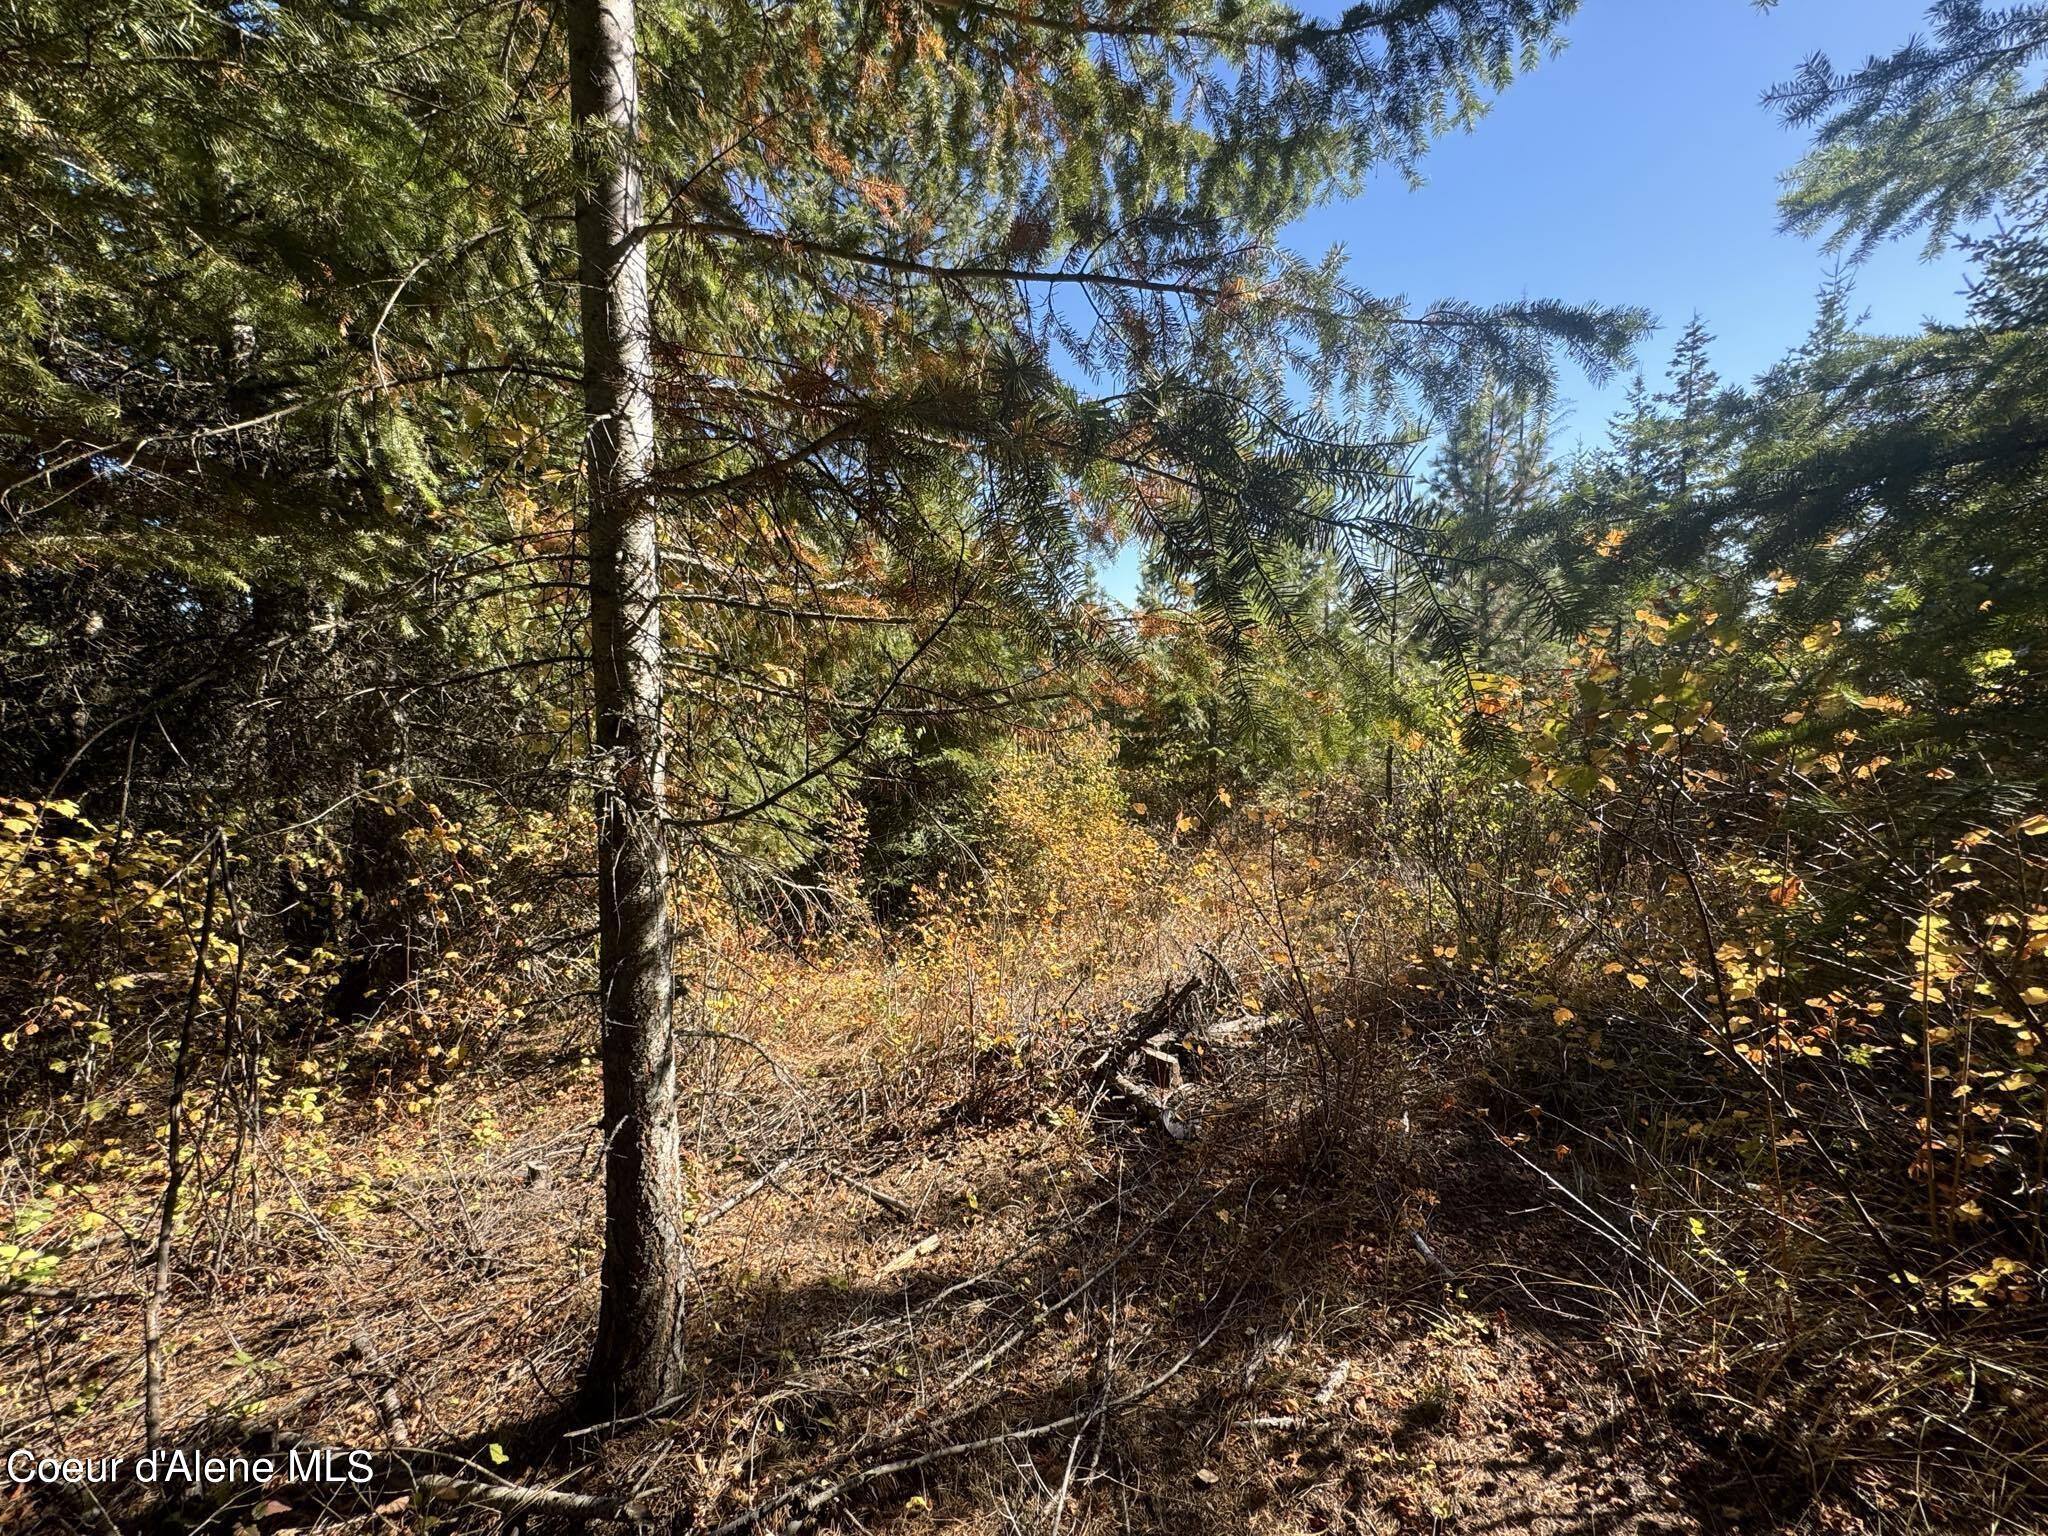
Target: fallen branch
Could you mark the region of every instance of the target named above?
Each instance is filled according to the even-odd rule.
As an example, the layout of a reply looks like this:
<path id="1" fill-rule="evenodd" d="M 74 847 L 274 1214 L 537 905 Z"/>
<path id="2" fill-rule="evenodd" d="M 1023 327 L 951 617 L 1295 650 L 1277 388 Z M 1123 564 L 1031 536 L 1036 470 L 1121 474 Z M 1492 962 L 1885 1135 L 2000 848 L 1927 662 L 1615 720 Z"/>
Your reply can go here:
<path id="1" fill-rule="evenodd" d="M 1260 1015 L 1244 1014 L 1233 1018 L 1215 1021 L 1199 1032 L 1198 1038 L 1205 1043 L 1225 1043 L 1249 1038 L 1263 1032 L 1270 1022 L 1269 1018 Z"/>
<path id="2" fill-rule="evenodd" d="M 412 1479 L 416 1503 L 482 1507 L 495 1510 L 506 1516 L 540 1514 L 587 1521 L 600 1519 L 640 1525 L 649 1521 L 648 1511 L 634 1501 L 516 1485 L 493 1485 L 437 1474 L 421 1474 Z"/>
<path id="3" fill-rule="evenodd" d="M 1311 1400 L 1317 1408 L 1328 1408 L 1338 1393 L 1349 1380 L 1352 1368 L 1349 1360 L 1341 1360 L 1331 1369 Z M 1301 1429 L 1313 1421 L 1307 1414 L 1291 1414 L 1254 1417 L 1243 1421 L 1245 1427 L 1255 1430 L 1276 1431 Z"/>
<path id="4" fill-rule="evenodd" d="M 1096 1060 L 1093 1076 L 1098 1089 L 1108 1086 L 1130 1058 L 1148 1045 L 1175 1038 L 1184 1032 L 1176 1028 L 1176 1017 L 1202 984 L 1201 977 L 1191 976 L 1177 987 L 1168 985 L 1154 1002 L 1136 1014 L 1120 1036 Z"/>
<path id="5" fill-rule="evenodd" d="M 1150 1117 L 1163 1133 L 1174 1141 L 1188 1141 L 1194 1136 L 1193 1126 L 1176 1113 L 1163 1097 L 1139 1083 L 1126 1073 L 1119 1072 L 1110 1079 L 1110 1087 L 1120 1099 Z"/>
<path id="6" fill-rule="evenodd" d="M 773 1167 L 763 1172 L 739 1191 L 699 1218 L 695 1225 L 700 1231 L 711 1226 L 765 1188 L 770 1186 L 799 1160 L 797 1154 L 790 1154 Z"/>
<path id="7" fill-rule="evenodd" d="M 1525 1154 L 1508 1138 L 1495 1131 L 1493 1135 L 1497 1144 L 1516 1158 L 1578 1210 L 1565 1209 L 1564 1213 L 1592 1232 L 1632 1255 L 1662 1276 L 1694 1307 L 1704 1310 L 1705 1305 L 1694 1291 L 1679 1277 L 1585 1201 Z"/>
<path id="8" fill-rule="evenodd" d="M 129 1302 L 134 1299 L 132 1291 L 116 1290 L 89 1291 L 74 1287 L 37 1284 L 13 1284 L 0 1287 L 0 1303 L 16 1300 L 57 1303 L 67 1306 L 82 1306 L 118 1302 Z"/>
<path id="9" fill-rule="evenodd" d="M 1410 1233 L 1410 1242 L 1417 1252 L 1446 1283 L 1456 1285 L 1458 1276 L 1430 1247 L 1420 1231 Z"/>
<path id="10" fill-rule="evenodd" d="M 872 1186 L 834 1167 L 828 1166 L 823 1170 L 828 1177 L 858 1192 L 900 1219 L 909 1220 L 916 1213 L 911 1205 L 899 1198 Z"/>
<path id="11" fill-rule="evenodd" d="M 601 1520 L 645 1526 L 652 1516 L 637 1499 L 581 1494 L 509 1483 L 491 1483 L 446 1474 L 419 1472 L 395 1452 L 377 1454 L 381 1486 L 403 1495 L 419 1509 L 433 1505 L 490 1508 L 509 1518 L 521 1515 L 548 1515 L 581 1522 Z M 348 1453 L 328 1450 L 315 1442 L 284 1431 L 270 1431 L 261 1438 L 278 1448 L 346 1457 Z M 332 1493 L 332 1485 L 303 1483 L 286 1485 Z M 249 1486 L 235 1497 L 247 1497 L 261 1490 Z"/>
<path id="12" fill-rule="evenodd" d="M 1152 1003 L 1137 1013 L 1116 1040 L 1096 1057 L 1091 1072 L 1092 1096 L 1098 1103 L 1104 1096 L 1120 1100 L 1153 1122 L 1170 1140 L 1187 1141 L 1195 1134 L 1193 1125 L 1171 1108 L 1167 1095 L 1180 1084 L 1186 1040 L 1204 1033 L 1183 1017 L 1205 987 L 1204 977 L 1192 975 L 1178 984 L 1168 984 Z M 1156 1090 L 1140 1080 L 1142 1075 L 1163 1078 Z"/>
<path id="13" fill-rule="evenodd" d="M 1330 1371 L 1311 1400 L 1318 1406 L 1328 1406 L 1350 1378 L 1352 1369 L 1351 1362 L 1347 1359 L 1338 1362 Z"/>
<path id="14" fill-rule="evenodd" d="M 837 1481 L 808 1491 L 801 1484 L 747 1510 L 711 1531 L 710 1536 L 739 1536 L 780 1511 L 793 1508 L 798 1511 L 786 1529 L 790 1534 L 807 1528 L 824 1509 L 863 1486 L 877 1480 L 975 1452 L 1039 1439 L 1095 1420 L 1142 1400 L 1181 1372 L 1221 1330 L 1221 1321 L 1166 1369 L 1130 1391 L 1114 1399 L 1062 1417 L 975 1440 L 960 1442 L 863 1468 Z"/>
<path id="15" fill-rule="evenodd" d="M 565 1440 L 574 1440 L 601 1433 L 610 1433 L 660 1416 L 688 1402 L 693 1393 L 685 1392 L 664 1400 L 650 1408 L 628 1416 L 607 1418 L 588 1425 L 563 1431 L 558 1438 Z"/>
<path id="16" fill-rule="evenodd" d="M 386 1367 L 365 1330 L 358 1329 L 350 1334 L 343 1356 L 361 1365 L 365 1390 L 371 1399 L 390 1445 L 396 1446 L 410 1443 L 412 1436 L 399 1393 L 396 1375 Z"/>
<path id="17" fill-rule="evenodd" d="M 933 1233 L 900 1252 L 876 1271 L 874 1279 L 885 1279 L 910 1267 L 919 1260 L 929 1256 L 941 1246 L 943 1234 Z"/>

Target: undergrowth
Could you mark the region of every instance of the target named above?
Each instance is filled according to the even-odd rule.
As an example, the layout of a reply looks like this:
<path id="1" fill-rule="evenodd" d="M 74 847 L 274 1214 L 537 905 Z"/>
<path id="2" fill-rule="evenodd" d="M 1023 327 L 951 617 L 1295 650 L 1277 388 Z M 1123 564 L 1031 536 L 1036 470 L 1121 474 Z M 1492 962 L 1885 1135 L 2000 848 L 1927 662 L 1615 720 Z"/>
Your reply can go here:
<path id="1" fill-rule="evenodd" d="M 1478 1518 L 1488 1499 L 1438 1466 L 1439 1436 L 1518 1433 L 1514 1393 L 1556 1404 L 1550 1358 L 1607 1364 L 1662 1431 L 1666 1484 L 1625 1490 L 1699 1518 L 1827 1529 L 2026 1524 L 2048 1508 L 2038 1449 L 2048 1432 L 2037 1041 L 2048 934 L 2041 811 L 1921 748 L 1885 750 L 1891 701 L 1835 698 L 1823 736 L 1727 729 L 1684 649 L 1726 644 L 1711 622 L 1653 613 L 1629 640 L 1592 636 L 1561 681 L 1487 680 L 1500 742 L 1410 742 L 1392 784 L 1327 777 L 1304 791 L 1133 805 L 1098 738 L 1014 754 L 993 776 L 976 868 L 919 885 L 900 924 L 811 920 L 737 903 L 708 864 L 678 888 L 696 1105 L 686 1206 L 701 1252 L 691 1324 L 703 1387 L 592 1469 L 546 1427 L 573 1379 L 595 1298 L 589 949 L 552 868 L 583 828 L 531 819 L 458 827 L 391 785 L 413 866 L 407 989 L 375 1017 L 319 1022 L 336 961 L 247 931 L 249 892 L 320 885 L 314 851 L 220 834 L 204 845 L 89 822 L 70 804 L 11 805 L 0 869 L 7 951 L 9 1430 L 114 1451 L 137 1437 L 144 1255 L 164 1201 L 169 1116 L 182 1120 L 165 1382 L 180 1431 L 221 1444 L 281 1428 L 399 1440 L 354 1334 L 407 1368 L 408 1435 L 489 1476 L 503 1457 L 602 1487 L 682 1457 L 678 1498 L 703 1525 L 803 1513 L 787 1491 L 836 1489 L 805 1518 L 1076 1531 L 1173 1525 L 1289 1531 Z M 1184 1144 L 1092 1090 L 1100 1051 L 1174 996 L 1193 996 L 1163 1084 L 1195 1131 Z M 314 1287 L 332 1313 L 317 1348 L 282 1321 L 285 1293 Z M 1413 1372 L 1387 1308 L 1434 1296 Z M 470 1320 L 436 1343 L 396 1321 L 411 1304 Z M 1891 785 L 1945 785 L 1904 817 Z M 1323 1391 L 1340 1367 L 1381 1387 Z M 498 1349 L 487 1384 L 461 1363 Z M 1235 1464 L 1236 1502 L 1208 1491 Z"/>

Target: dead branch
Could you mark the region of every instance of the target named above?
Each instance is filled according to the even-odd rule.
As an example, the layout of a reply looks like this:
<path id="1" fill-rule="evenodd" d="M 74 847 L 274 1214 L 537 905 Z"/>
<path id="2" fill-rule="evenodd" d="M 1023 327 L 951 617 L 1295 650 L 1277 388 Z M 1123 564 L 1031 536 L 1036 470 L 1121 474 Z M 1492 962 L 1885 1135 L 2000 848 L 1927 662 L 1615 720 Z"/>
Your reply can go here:
<path id="1" fill-rule="evenodd" d="M 1119 1072 L 1110 1080 L 1110 1086 L 1121 1100 L 1149 1117 L 1167 1137 L 1176 1141 L 1191 1140 L 1195 1132 L 1192 1125 L 1177 1114 L 1162 1095 L 1141 1084 L 1126 1073 Z"/>
<path id="2" fill-rule="evenodd" d="M 378 1456 L 384 1487 L 403 1491 L 415 1506 L 470 1506 L 495 1510 L 507 1518 L 524 1515 L 548 1515 L 580 1522 L 602 1520 L 645 1526 L 651 1515 L 638 1501 L 508 1483 L 491 1483 L 447 1474 L 418 1471 L 395 1450 Z M 321 1452 L 326 1449 L 316 1442 L 282 1431 L 269 1431 L 263 1438 L 273 1445 L 303 1452 Z"/>
<path id="3" fill-rule="evenodd" d="M 808 1528 L 823 1510 L 868 1483 L 974 1452 L 1036 1440 L 1078 1425 L 1085 1425 L 1145 1399 L 1177 1375 L 1212 1341 L 1223 1325 L 1221 1321 L 1165 1369 L 1125 1394 L 1060 1418 L 871 1465 L 821 1487 L 797 1486 L 754 1506 L 714 1529 L 709 1536 L 739 1536 L 779 1511 L 794 1508 L 797 1512 L 786 1530 L 792 1533 Z"/>
<path id="4" fill-rule="evenodd" d="M 190 1078 L 193 1029 L 206 984 L 220 879 L 225 861 L 217 833 L 209 853 L 202 917 L 196 943 L 193 971 L 173 1052 L 172 1080 L 169 1094 L 165 1185 L 159 1208 L 150 1287 L 145 1297 L 143 1327 L 145 1443 L 153 1452 L 161 1445 L 163 1408 L 162 1309 L 169 1284 L 172 1243 L 179 1200 L 186 1171 L 183 1143 L 183 1104 Z"/>
<path id="5" fill-rule="evenodd" d="M 425 1505 L 436 1504 L 490 1508 L 507 1517 L 540 1514 L 585 1521 L 607 1520 L 639 1525 L 648 1522 L 647 1511 L 634 1501 L 517 1485 L 493 1485 L 437 1474 L 421 1474 L 412 1479 L 416 1502 Z"/>
<path id="6" fill-rule="evenodd" d="M 858 1192 L 900 1219 L 910 1220 L 915 1213 L 911 1205 L 897 1197 L 876 1188 L 834 1167 L 828 1166 L 824 1169 L 826 1176 Z"/>
<path id="7" fill-rule="evenodd" d="M 344 1355 L 360 1364 L 367 1379 L 366 1386 L 390 1444 L 394 1446 L 409 1443 L 412 1438 L 397 1388 L 396 1376 L 383 1364 L 365 1330 L 358 1329 L 350 1335 Z"/>

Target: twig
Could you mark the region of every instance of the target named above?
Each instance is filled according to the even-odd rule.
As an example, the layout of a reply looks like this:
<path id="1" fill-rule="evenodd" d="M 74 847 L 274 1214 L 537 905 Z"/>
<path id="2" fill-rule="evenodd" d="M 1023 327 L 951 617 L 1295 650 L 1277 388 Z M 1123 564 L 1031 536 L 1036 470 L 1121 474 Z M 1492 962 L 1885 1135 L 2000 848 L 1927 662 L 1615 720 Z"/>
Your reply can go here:
<path id="1" fill-rule="evenodd" d="M 743 1188 L 698 1219 L 695 1225 L 700 1230 L 713 1224 L 747 1201 L 763 1189 L 768 1187 L 797 1162 L 797 1154 L 791 1154 L 771 1168 L 763 1172 Z"/>
<path id="2" fill-rule="evenodd" d="M 794 1505 L 800 1509 L 789 1530 L 801 1529 L 825 1508 L 869 1482 L 982 1450 L 1039 1439 L 1070 1427 L 1086 1424 L 1142 1400 L 1181 1372 L 1222 1329 L 1221 1321 L 1167 1368 L 1129 1392 L 1114 1399 L 1056 1419 L 975 1440 L 956 1443 L 918 1454 L 872 1465 L 807 1494 L 802 1484 L 755 1506 L 715 1529 L 710 1536 L 734 1536 L 754 1528 L 769 1516 Z"/>
<path id="3" fill-rule="evenodd" d="M 418 1502 L 478 1506 L 493 1509 L 508 1517 L 527 1514 L 555 1515 L 580 1520 L 600 1519 L 640 1524 L 648 1519 L 645 1509 L 633 1501 L 516 1485 L 497 1486 L 436 1474 L 425 1474 L 412 1479 Z"/>
<path id="4" fill-rule="evenodd" d="M 686 1402 L 692 1394 L 685 1392 L 658 1403 L 652 1407 L 632 1415 L 606 1418 L 594 1423 L 562 1432 L 559 1437 L 564 1440 L 573 1440 L 630 1426 L 662 1415 Z"/>
<path id="5" fill-rule="evenodd" d="M 1447 1264 L 1442 1261 L 1428 1245 L 1420 1231 L 1410 1233 L 1412 1246 L 1438 1274 L 1447 1283 L 1455 1285 L 1457 1281 L 1457 1275 Z"/>
<path id="6" fill-rule="evenodd" d="M 915 1214 L 914 1208 L 906 1202 L 845 1173 L 835 1167 L 828 1166 L 823 1170 L 828 1177 L 862 1194 L 900 1219 L 910 1220 Z"/>
<path id="7" fill-rule="evenodd" d="M 1328 1406 L 1350 1378 L 1352 1367 L 1350 1360 L 1346 1359 L 1338 1362 L 1331 1370 L 1313 1397 L 1313 1402 L 1318 1406 Z"/>
<path id="8" fill-rule="evenodd" d="M 1504 1148 L 1586 1215 L 1580 1219 L 1582 1225 L 1638 1258 L 1661 1275 L 1694 1306 L 1704 1310 L 1705 1305 L 1694 1291 L 1681 1279 L 1610 1222 L 1589 1204 L 1525 1154 L 1506 1137 L 1494 1132 L 1496 1142 Z"/>
<path id="9" fill-rule="evenodd" d="M 184 1178 L 182 1109 L 190 1074 L 191 1038 L 206 979 L 223 855 L 218 831 L 212 841 L 203 908 L 192 976 L 174 1050 L 172 1080 L 169 1096 L 165 1187 L 159 1211 L 151 1284 L 145 1300 L 143 1324 L 145 1438 L 148 1449 L 154 1452 L 161 1445 L 163 1404 L 162 1307 L 169 1283 L 171 1252 L 177 1206 Z"/>
<path id="10" fill-rule="evenodd" d="M 394 1450 L 379 1458 L 389 1464 L 384 1480 L 387 1486 L 406 1488 L 415 1505 L 469 1505 L 497 1510 L 506 1517 L 534 1514 L 558 1516 L 579 1521 L 606 1520 L 642 1525 L 650 1519 L 647 1510 L 636 1501 L 507 1483 L 490 1483 L 444 1474 L 418 1472 Z M 315 1442 L 287 1432 L 272 1432 L 268 1438 L 276 1445 L 298 1451 L 345 1456 L 346 1452 L 330 1451 Z"/>

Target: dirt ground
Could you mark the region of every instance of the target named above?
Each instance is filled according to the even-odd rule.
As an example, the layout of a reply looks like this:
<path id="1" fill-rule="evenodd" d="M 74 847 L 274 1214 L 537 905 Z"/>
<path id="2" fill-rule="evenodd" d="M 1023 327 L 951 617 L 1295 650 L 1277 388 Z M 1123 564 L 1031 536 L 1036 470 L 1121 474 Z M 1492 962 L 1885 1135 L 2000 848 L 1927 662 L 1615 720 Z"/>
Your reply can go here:
<path id="1" fill-rule="evenodd" d="M 626 1529 L 559 1510 L 513 1514 L 434 1496 L 433 1474 L 484 1487 L 542 1487 L 621 1506 L 656 1530 L 824 1532 L 1507 1533 L 1658 1536 L 1827 1522 L 1816 1511 L 1766 1513 L 1759 1486 L 1673 1426 L 1644 1387 L 1622 1378 L 1586 1296 L 1613 1257 L 1554 1212 L 1457 1099 L 1374 1103 L 1335 1164 L 1304 1175 L 1298 1126 L 1275 1120 L 1256 1048 L 1198 1092 L 1202 1131 L 1185 1144 L 1077 1099 L 1074 1075 L 1009 1062 L 980 1088 L 914 1117 L 864 1112 L 859 1055 L 803 1068 L 804 1124 L 757 1115 L 757 1139 L 700 1139 L 699 1265 L 690 1321 L 699 1368 L 691 1394 L 646 1419 L 579 1434 L 568 1406 L 596 1311 L 595 1085 L 542 1054 L 442 1097 L 428 1113 L 275 1129 L 256 1173 L 263 1222 L 181 1264 L 167 1326 L 172 1442 L 221 1449 L 300 1443 L 376 1449 L 372 1486 L 209 1487 L 173 1503 L 130 1487 L 0 1492 L 0 1524 L 22 1529 L 223 1532 Z M 133 1452 L 140 1440 L 141 1351 L 134 1246 L 116 1236 L 72 1257 L 48 1283 L 6 1301 L 7 1442 L 74 1455 Z"/>

